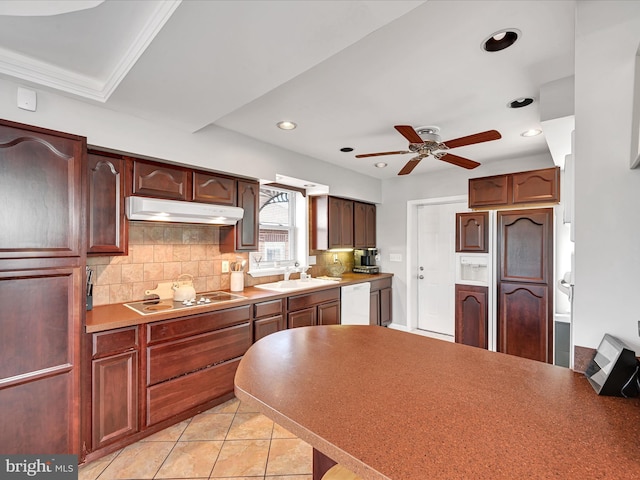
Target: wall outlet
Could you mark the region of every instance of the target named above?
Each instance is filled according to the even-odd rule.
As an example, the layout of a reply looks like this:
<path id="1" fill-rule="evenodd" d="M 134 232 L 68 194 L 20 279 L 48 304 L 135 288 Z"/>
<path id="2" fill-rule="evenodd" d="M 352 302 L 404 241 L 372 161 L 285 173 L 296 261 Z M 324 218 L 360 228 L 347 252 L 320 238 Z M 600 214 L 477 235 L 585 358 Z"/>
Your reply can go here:
<path id="1" fill-rule="evenodd" d="M 221 262 L 221 272 L 224 273 L 228 273 L 229 271 L 229 261 L 224 260 L 224 261 Z"/>

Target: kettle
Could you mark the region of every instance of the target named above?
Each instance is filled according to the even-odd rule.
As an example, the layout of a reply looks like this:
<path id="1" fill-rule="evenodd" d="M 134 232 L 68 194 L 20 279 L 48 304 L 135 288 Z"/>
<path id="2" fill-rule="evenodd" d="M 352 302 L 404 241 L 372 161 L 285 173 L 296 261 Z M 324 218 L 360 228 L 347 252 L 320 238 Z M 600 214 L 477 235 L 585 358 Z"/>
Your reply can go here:
<path id="1" fill-rule="evenodd" d="M 172 287 L 174 291 L 174 296 L 173 294 L 174 301 L 182 302 L 183 301 L 191 301 L 195 300 L 196 296 L 196 292 L 193 283 L 193 277 L 188 274 L 181 274 L 174 283 Z M 184 277 L 187 277 L 187 279 L 180 280 Z"/>

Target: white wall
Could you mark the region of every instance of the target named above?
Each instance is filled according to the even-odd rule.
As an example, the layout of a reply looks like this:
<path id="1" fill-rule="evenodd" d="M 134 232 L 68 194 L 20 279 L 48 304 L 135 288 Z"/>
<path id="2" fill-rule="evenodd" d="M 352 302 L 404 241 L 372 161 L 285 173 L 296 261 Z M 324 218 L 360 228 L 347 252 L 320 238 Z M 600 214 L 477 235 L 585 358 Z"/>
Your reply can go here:
<path id="1" fill-rule="evenodd" d="M 393 285 L 393 323 L 407 326 L 407 201 L 412 200 L 428 199 L 461 195 L 468 195 L 468 178 L 480 177 L 506 173 L 552 167 L 554 162 L 549 154 L 486 163 L 473 170 L 452 167 L 443 169 L 436 172 L 419 175 L 414 174 L 382 181 L 382 204 L 378 206 L 378 225 L 377 238 L 381 256 L 382 271 L 394 274 Z M 401 254 L 402 262 L 393 262 L 389 260 L 389 254 Z"/>
<path id="2" fill-rule="evenodd" d="M 377 203 L 381 201 L 381 181 L 371 177 L 264 143 L 222 128 L 208 127 L 194 134 L 128 115 L 120 114 L 101 105 L 82 102 L 37 88 L 37 112 L 30 112 L 16 108 L 17 84 L 0 79 L 0 118 L 84 136 L 90 145 L 108 148 L 126 152 L 258 179 L 275 180 L 276 173 L 313 182 L 330 185 L 330 194 Z"/>
<path id="3" fill-rule="evenodd" d="M 634 65 L 640 39 L 640 1 L 583 1 L 577 3 L 575 78 L 575 254 L 574 343 L 581 346 L 596 348 L 605 332 L 618 336 L 640 355 L 640 341 L 637 323 L 640 318 L 640 170 L 630 170 Z"/>

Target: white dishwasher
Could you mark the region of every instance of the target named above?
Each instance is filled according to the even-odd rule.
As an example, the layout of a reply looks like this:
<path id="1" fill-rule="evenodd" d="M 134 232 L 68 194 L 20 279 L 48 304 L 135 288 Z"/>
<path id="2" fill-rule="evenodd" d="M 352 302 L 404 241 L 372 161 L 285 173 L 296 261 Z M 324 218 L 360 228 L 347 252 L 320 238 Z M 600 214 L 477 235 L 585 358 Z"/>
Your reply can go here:
<path id="1" fill-rule="evenodd" d="M 370 282 L 365 282 L 341 287 L 341 324 L 346 325 L 370 325 Z"/>

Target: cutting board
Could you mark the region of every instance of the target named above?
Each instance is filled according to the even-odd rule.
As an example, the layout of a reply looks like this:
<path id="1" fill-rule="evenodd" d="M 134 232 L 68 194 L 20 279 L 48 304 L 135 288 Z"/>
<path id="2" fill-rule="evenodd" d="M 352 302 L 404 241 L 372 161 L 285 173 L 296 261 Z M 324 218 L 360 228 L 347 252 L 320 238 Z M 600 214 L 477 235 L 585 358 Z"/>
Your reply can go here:
<path id="1" fill-rule="evenodd" d="M 172 299 L 174 291 L 172 287 L 174 283 L 172 282 L 158 282 L 156 289 L 146 290 L 144 295 L 158 295 L 160 299 Z"/>

